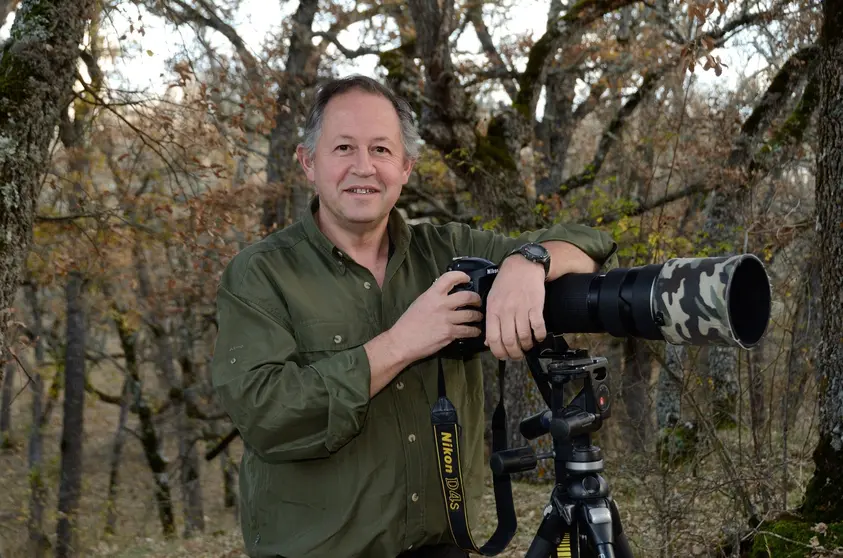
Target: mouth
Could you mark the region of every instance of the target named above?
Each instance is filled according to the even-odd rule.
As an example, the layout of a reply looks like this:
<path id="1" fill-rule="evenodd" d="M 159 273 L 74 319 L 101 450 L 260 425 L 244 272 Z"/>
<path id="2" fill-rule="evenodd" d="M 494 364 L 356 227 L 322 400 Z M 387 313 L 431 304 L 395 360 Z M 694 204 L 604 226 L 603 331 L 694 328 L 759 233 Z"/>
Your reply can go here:
<path id="1" fill-rule="evenodd" d="M 347 193 L 358 195 L 372 195 L 378 193 L 377 189 L 369 187 L 356 187 L 354 188 L 349 188 L 344 191 Z"/>

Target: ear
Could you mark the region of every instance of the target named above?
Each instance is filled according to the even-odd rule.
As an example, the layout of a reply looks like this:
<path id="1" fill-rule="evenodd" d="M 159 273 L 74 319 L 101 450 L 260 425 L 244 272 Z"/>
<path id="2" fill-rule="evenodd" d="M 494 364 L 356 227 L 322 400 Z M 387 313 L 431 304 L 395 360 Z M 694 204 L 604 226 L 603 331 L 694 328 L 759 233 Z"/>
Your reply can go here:
<path id="1" fill-rule="evenodd" d="M 416 159 L 405 157 L 403 164 L 402 172 L 403 184 L 406 184 L 413 169 Z"/>
<path id="2" fill-rule="evenodd" d="M 301 144 L 299 144 L 296 149 L 296 156 L 306 175 L 308 180 L 311 182 L 315 182 L 315 173 L 312 159 L 308 156 L 306 148 Z"/>

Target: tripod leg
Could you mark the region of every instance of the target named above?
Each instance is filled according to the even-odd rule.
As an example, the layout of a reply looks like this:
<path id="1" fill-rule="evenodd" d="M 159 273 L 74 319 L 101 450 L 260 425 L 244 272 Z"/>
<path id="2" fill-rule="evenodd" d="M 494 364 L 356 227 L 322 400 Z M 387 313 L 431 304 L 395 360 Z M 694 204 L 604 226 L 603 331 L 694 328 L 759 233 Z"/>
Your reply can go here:
<path id="1" fill-rule="evenodd" d="M 535 536 L 524 558 L 556 558 L 557 554 L 556 549 L 563 537 L 563 532 L 566 530 L 570 531 L 570 527 L 554 509 L 545 514 L 543 519 L 538 528 Z"/>
<path id="2" fill-rule="evenodd" d="M 633 558 L 633 554 L 627 538 L 623 530 L 618 508 L 614 500 L 610 498 L 610 508 L 612 520 L 615 551 L 617 558 Z"/>

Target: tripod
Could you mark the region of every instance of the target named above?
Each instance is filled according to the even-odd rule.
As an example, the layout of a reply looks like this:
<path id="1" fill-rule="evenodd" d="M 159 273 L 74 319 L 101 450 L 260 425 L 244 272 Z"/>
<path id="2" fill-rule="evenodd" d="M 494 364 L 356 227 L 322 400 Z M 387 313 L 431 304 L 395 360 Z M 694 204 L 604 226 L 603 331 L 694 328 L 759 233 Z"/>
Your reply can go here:
<path id="1" fill-rule="evenodd" d="M 520 421 L 520 432 L 529 441 L 550 432 L 554 451 L 537 455 L 530 446 L 505 450 L 493 454 L 490 463 L 493 472 L 500 474 L 528 471 L 536 466 L 538 459 L 554 459 L 555 484 L 541 522 L 524 558 L 632 558 L 632 553 L 622 527 L 617 507 L 610 495 L 608 483 L 602 475 L 604 464 L 601 449 L 592 444 L 591 434 L 599 430 L 604 420 L 610 416 L 611 404 L 607 361 L 604 357 L 592 358 L 583 350 L 571 350 L 560 336 L 549 336 L 543 346 L 536 347 L 527 354 L 527 360 L 534 379 L 549 409 Z M 575 380 L 584 380 L 582 388 L 567 406 L 564 401 L 565 384 Z M 539 358 L 550 359 L 546 372 L 542 370 Z"/>

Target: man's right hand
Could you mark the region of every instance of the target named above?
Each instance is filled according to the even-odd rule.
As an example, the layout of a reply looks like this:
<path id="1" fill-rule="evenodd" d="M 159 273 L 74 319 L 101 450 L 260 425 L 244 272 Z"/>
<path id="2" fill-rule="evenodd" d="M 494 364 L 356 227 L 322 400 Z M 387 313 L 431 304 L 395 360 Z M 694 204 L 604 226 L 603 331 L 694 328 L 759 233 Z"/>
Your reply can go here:
<path id="1" fill-rule="evenodd" d="M 482 334 L 479 327 L 465 324 L 484 321 L 483 314 L 478 310 L 463 307 L 475 306 L 479 307 L 482 301 L 477 292 L 461 291 L 448 295 L 454 287 L 469 281 L 468 275 L 459 271 L 452 271 L 443 274 L 421 295 L 416 299 L 392 327 L 364 345 L 369 360 L 371 371 L 370 396 L 372 397 L 382 389 L 403 369 L 415 361 L 432 355 L 446 346 L 455 339 L 476 337 Z"/>
<path id="2" fill-rule="evenodd" d="M 409 361 L 414 361 L 434 354 L 456 339 L 476 337 L 482 334 L 480 328 L 468 324 L 472 322 L 482 322 L 484 317 L 480 310 L 464 308 L 468 306 L 479 307 L 482 301 L 479 293 L 468 291 L 461 291 L 448 295 L 454 287 L 469 282 L 469 276 L 461 271 L 451 271 L 443 274 L 421 295 L 412 304 L 390 330 L 390 336 Z"/>

